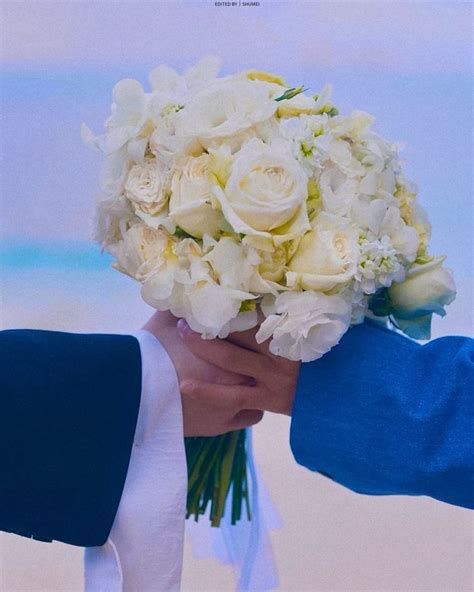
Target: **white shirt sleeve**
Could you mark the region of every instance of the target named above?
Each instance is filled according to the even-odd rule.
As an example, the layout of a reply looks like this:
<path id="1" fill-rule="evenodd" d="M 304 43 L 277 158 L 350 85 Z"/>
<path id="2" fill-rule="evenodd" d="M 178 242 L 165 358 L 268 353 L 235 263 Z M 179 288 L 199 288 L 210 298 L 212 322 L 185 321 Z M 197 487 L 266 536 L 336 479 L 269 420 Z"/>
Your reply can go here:
<path id="1" fill-rule="evenodd" d="M 85 592 L 138 592 L 179 590 L 181 577 L 184 537 L 184 527 L 187 486 L 187 473 L 184 443 L 181 401 L 177 377 L 173 364 L 166 351 L 157 339 L 146 331 L 141 331 L 134 336 L 139 340 L 142 360 L 142 386 L 141 401 L 129 467 L 122 496 L 109 538 L 104 546 L 85 549 Z"/>

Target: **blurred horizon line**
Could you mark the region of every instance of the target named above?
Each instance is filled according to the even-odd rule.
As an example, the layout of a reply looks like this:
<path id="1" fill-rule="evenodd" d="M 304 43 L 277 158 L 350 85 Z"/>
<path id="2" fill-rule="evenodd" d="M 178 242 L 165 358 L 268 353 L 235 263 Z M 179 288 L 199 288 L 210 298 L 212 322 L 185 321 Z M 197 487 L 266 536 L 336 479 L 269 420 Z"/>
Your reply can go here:
<path id="1" fill-rule="evenodd" d="M 120 80 L 126 78 L 136 79 L 143 85 L 146 92 L 152 91 L 147 77 L 154 67 L 147 67 L 142 64 L 122 66 L 118 65 L 104 72 L 100 66 L 82 65 L 74 69 L 56 64 L 53 69 L 47 65 L 23 65 L 16 67 L 0 65 L 1 98 L 2 103 L 36 101 L 58 94 L 62 96 L 78 96 L 83 101 L 96 101 L 98 97 L 109 96 L 111 99 L 113 86 Z M 354 76 L 354 81 L 375 80 L 379 77 L 385 77 L 386 73 L 383 69 L 365 68 L 357 68 L 342 65 L 335 67 L 320 67 L 286 70 L 280 71 L 290 85 L 304 84 L 316 92 L 326 84 L 349 79 Z M 472 75 L 466 72 L 449 71 L 431 72 L 395 72 L 397 81 L 416 82 L 424 81 L 428 84 L 434 81 L 465 87 L 468 93 L 473 87 Z M 233 71 L 222 68 L 222 75 L 230 75 Z M 467 101 L 473 104 L 474 99 L 471 93 Z M 176 68 L 180 72 L 185 68 Z"/>

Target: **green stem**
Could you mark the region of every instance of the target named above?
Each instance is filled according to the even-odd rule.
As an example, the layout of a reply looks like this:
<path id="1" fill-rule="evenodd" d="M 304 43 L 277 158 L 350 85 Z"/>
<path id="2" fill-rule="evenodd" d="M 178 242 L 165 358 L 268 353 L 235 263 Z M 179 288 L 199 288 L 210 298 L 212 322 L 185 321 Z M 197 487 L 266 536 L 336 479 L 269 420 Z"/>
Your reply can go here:
<path id="1" fill-rule="evenodd" d="M 212 525 L 218 527 L 224 515 L 227 497 L 232 494 L 231 511 L 231 523 L 234 524 L 241 519 L 242 501 L 245 500 L 248 518 L 250 519 L 250 505 L 248 491 L 245 442 L 246 434 L 244 430 L 209 438 L 185 438 L 185 444 L 188 466 L 188 481 L 187 518 L 193 516 L 196 521 L 206 513 L 210 503 L 210 519 Z"/>

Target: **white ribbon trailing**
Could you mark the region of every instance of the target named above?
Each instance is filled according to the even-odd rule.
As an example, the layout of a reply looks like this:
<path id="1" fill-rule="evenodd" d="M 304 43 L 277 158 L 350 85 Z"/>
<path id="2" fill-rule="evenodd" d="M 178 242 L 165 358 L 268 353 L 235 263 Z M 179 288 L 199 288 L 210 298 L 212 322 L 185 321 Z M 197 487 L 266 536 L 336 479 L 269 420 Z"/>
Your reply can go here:
<path id="1" fill-rule="evenodd" d="M 191 543 L 194 556 L 199 559 L 216 559 L 222 563 L 232 565 L 235 571 L 237 592 L 262 592 L 278 588 L 278 574 L 269 532 L 282 527 L 281 519 L 258 472 L 253 453 L 252 430 L 248 428 L 246 442 L 252 515 L 249 522 L 244 515 L 241 521 L 234 525 L 230 524 L 230 495 L 227 501 L 226 512 L 219 528 L 212 528 L 206 515 L 198 522 L 188 521 L 187 530 Z"/>

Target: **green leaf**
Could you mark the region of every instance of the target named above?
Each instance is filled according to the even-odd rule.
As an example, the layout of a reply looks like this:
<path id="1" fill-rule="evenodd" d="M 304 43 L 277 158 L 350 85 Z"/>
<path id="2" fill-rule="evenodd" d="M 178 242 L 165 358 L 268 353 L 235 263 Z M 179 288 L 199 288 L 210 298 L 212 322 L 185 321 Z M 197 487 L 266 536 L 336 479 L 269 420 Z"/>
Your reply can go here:
<path id="1" fill-rule="evenodd" d="M 330 117 L 333 117 L 339 114 L 339 110 L 335 107 L 333 107 L 326 111 L 327 113 Z"/>
<path id="2" fill-rule="evenodd" d="M 421 254 L 417 256 L 414 263 L 416 264 L 423 265 L 427 264 L 428 263 L 433 260 L 434 257 L 429 255 L 425 253 L 426 254 Z"/>
<path id="3" fill-rule="evenodd" d="M 390 298 L 387 288 L 383 288 L 370 297 L 368 305 L 370 310 L 372 311 L 375 316 L 385 317 L 391 314 L 393 309 Z"/>
<path id="4" fill-rule="evenodd" d="M 305 91 L 304 86 L 299 86 L 297 87 L 291 88 L 286 90 L 283 94 L 276 98 L 275 101 L 280 102 L 278 101 L 286 100 L 290 99 L 304 92 Z"/>
<path id="5" fill-rule="evenodd" d="M 247 312 L 256 310 L 256 304 L 255 300 L 249 300 L 251 299 L 242 301 L 240 307 L 239 312 Z"/>
<path id="6" fill-rule="evenodd" d="M 178 226 L 177 225 L 174 235 L 175 236 L 179 238 L 195 238 L 180 227 Z"/>

